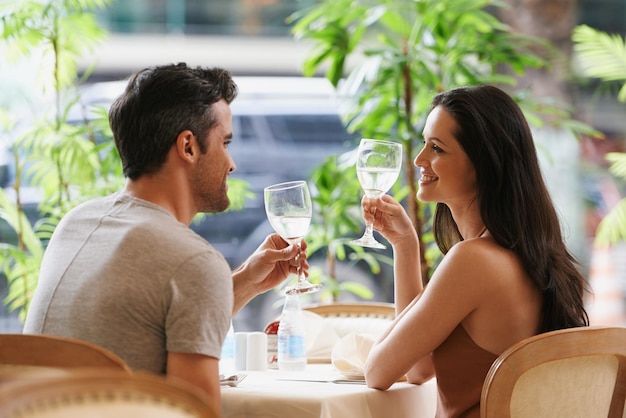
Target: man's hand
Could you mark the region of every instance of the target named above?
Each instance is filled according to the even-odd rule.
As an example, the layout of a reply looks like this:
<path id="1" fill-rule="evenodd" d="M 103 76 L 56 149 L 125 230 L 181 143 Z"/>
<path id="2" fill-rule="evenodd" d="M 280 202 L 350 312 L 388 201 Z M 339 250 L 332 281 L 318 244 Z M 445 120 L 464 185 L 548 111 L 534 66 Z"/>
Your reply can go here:
<path id="1" fill-rule="evenodd" d="M 309 265 L 306 259 L 306 242 L 302 241 L 299 247 L 295 245 L 290 245 L 277 234 L 270 234 L 257 249 L 233 274 L 235 302 L 233 315 L 237 312 L 250 300 L 257 295 L 265 292 L 275 287 L 291 274 L 298 274 L 298 264 L 301 263 L 302 273 L 308 276 Z"/>

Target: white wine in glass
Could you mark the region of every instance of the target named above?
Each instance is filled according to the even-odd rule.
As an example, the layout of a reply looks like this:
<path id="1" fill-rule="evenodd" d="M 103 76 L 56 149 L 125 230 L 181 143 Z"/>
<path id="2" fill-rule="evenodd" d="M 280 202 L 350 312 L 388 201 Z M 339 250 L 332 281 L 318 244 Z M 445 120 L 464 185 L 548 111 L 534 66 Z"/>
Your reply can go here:
<path id="1" fill-rule="evenodd" d="M 300 249 L 301 241 L 308 231 L 312 215 L 312 203 L 306 181 L 293 181 L 269 186 L 264 189 L 264 198 L 266 213 L 273 228 L 284 240 L 291 244 L 296 244 Z M 296 285 L 285 290 L 287 295 L 315 292 L 323 287 L 319 284 L 311 284 L 302 272 L 300 261 L 298 259 L 298 281 Z"/>
<path id="2" fill-rule="evenodd" d="M 356 166 L 358 179 L 368 199 L 372 199 L 380 197 L 390 189 L 397 179 L 401 168 L 402 160 L 402 144 L 389 141 L 362 138 L 357 153 L 357 161 Z M 367 222 L 364 234 L 360 239 L 349 242 L 353 244 L 368 247 L 382 249 L 387 248 L 373 237 L 373 225 Z"/>

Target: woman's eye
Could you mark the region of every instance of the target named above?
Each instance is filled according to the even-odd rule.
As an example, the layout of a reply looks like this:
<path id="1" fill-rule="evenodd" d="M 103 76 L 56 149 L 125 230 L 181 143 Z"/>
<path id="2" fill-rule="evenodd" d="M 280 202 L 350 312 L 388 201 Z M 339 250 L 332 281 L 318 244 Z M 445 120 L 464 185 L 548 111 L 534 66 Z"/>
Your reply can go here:
<path id="1" fill-rule="evenodd" d="M 422 149 L 428 147 L 429 147 L 432 152 L 435 153 L 440 153 L 444 152 L 440 147 L 433 142 L 429 141 L 428 141 L 425 139 L 421 139 L 420 141 L 423 145 Z"/>

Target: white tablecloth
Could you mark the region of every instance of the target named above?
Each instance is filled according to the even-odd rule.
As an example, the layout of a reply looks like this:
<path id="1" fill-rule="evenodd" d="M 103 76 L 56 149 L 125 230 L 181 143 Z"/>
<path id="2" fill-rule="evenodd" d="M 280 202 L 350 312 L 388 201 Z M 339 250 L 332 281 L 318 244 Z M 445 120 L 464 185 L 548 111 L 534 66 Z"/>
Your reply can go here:
<path id="1" fill-rule="evenodd" d="M 436 406 L 436 381 L 432 380 L 422 385 L 414 385 L 404 382 L 395 383 L 388 391 L 382 391 L 368 388 L 363 384 L 346 384 L 293 381 L 297 379 L 330 380 L 344 378 L 329 364 L 309 364 L 305 372 L 281 372 L 274 370 L 263 372 L 248 372 L 247 378 L 237 387 L 222 387 L 221 395 L 224 418 L 241 418 L 245 417 L 262 418 L 388 418 L 434 418 Z"/>

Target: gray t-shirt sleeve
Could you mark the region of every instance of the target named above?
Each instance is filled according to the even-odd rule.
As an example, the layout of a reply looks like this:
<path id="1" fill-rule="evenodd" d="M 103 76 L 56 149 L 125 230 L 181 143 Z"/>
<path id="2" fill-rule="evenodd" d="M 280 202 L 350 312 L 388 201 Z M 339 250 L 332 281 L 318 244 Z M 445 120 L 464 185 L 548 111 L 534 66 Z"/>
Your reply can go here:
<path id="1" fill-rule="evenodd" d="M 164 295 L 167 308 L 165 323 L 166 348 L 168 352 L 197 353 L 220 359 L 222 345 L 230 326 L 234 301 L 232 276 L 228 265 L 221 255 L 211 252 L 207 252 L 185 260 L 177 270 L 176 276 L 168 283 L 168 288 Z"/>

